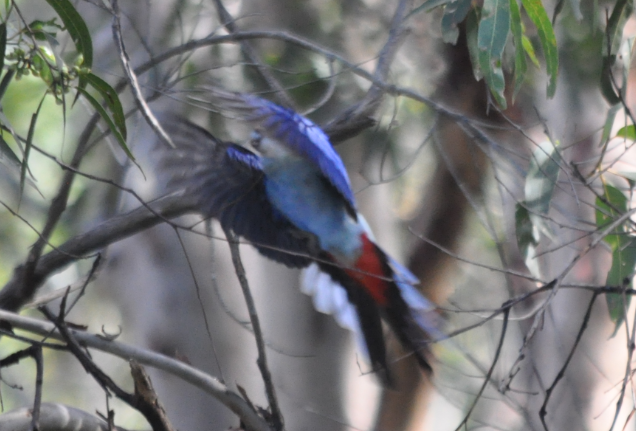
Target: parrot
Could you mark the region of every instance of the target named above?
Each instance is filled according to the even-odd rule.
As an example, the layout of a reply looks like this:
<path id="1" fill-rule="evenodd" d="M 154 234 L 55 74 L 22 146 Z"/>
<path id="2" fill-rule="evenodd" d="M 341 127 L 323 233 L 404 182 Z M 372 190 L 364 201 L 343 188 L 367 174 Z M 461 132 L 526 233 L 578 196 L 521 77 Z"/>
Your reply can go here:
<path id="1" fill-rule="evenodd" d="M 292 268 L 302 268 L 301 291 L 313 296 L 314 307 L 320 312 L 332 314 L 340 325 L 353 331 L 362 354 L 370 363 L 372 370 L 390 381 L 383 321 L 387 324 L 409 354 L 413 355 L 421 368 L 429 375 L 432 371 L 429 342 L 442 337 L 437 307 L 416 289 L 417 278 L 377 245 L 368 225 L 356 208 L 355 198 L 345 166 L 323 130 L 308 118 L 259 96 L 214 88 L 208 90 L 221 111 L 231 113 L 254 127 L 249 142 L 254 151 L 235 143 L 222 141 L 201 127 L 177 115 L 163 115 L 161 125 L 172 140 L 174 147 L 163 146 L 159 168 L 168 174 L 170 188 L 182 189 L 196 197 L 196 209 L 203 217 L 217 219 L 223 228 L 248 241 L 264 256 Z"/>

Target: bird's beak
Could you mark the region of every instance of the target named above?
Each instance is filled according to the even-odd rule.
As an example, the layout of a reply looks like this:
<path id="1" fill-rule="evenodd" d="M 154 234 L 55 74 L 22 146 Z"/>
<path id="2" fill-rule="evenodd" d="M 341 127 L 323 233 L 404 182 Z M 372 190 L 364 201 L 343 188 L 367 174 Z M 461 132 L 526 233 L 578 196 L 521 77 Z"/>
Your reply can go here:
<path id="1" fill-rule="evenodd" d="M 250 138 L 250 144 L 254 149 L 259 150 L 259 148 L 263 137 L 259 130 L 255 130 L 251 133 Z"/>

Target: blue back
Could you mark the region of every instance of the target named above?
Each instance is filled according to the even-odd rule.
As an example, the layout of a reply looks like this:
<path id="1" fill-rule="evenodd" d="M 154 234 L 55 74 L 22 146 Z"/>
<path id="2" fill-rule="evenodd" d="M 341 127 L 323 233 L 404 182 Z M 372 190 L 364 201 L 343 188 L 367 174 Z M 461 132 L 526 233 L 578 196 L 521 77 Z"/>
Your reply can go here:
<path id="1" fill-rule="evenodd" d="M 316 165 L 322 174 L 335 188 L 346 201 L 348 207 L 355 215 L 355 201 L 347 173 L 341 158 L 333 148 L 327 136 L 322 129 L 310 120 L 290 110 L 258 97 L 250 95 L 239 95 L 253 110 L 246 118 L 251 121 L 257 121 L 270 136 L 278 141 L 287 145 L 295 152 Z"/>

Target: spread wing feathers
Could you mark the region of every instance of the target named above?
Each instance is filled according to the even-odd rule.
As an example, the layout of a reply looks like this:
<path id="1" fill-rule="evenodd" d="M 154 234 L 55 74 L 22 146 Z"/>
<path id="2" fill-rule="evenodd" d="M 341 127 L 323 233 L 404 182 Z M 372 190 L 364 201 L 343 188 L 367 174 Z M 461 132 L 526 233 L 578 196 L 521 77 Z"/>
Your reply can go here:
<path id="1" fill-rule="evenodd" d="M 303 292 L 312 295 L 317 310 L 326 313 L 333 314 L 340 325 L 353 331 L 359 344 L 364 343 L 361 352 L 371 363 L 374 370 L 387 370 L 386 351 L 380 317 L 384 319 L 410 354 L 414 355 L 423 370 L 431 372 L 428 344 L 431 340 L 443 338 L 440 319 L 433 304 L 424 297 L 414 286 L 418 281 L 411 273 L 383 252 L 379 247 L 375 246 L 376 252 L 380 254 L 380 260 L 383 264 L 384 277 L 394 282 L 388 282 L 385 291 L 386 298 L 385 305 L 380 305 L 366 287 L 361 285 L 342 268 L 324 263 L 315 263 L 303 271 L 301 282 Z"/>
<path id="2" fill-rule="evenodd" d="M 357 214 L 355 210 L 355 202 L 354 197 L 346 170 L 340 156 L 336 153 L 327 136 L 322 129 L 310 120 L 290 110 L 253 95 L 242 94 L 229 92 L 215 88 L 210 88 L 211 95 L 222 103 L 224 108 L 227 108 L 239 114 L 243 120 L 253 122 L 267 136 L 287 145 L 295 152 L 301 155 L 317 166 L 325 177 L 344 199 L 347 205 L 348 212 L 355 218 Z"/>
<path id="3" fill-rule="evenodd" d="M 274 209 L 267 199 L 263 179 L 263 174 L 258 156 L 246 149 L 235 144 L 221 142 L 205 130 L 182 118 L 167 115 L 161 118 L 162 125 L 175 145 L 173 149 L 159 142 L 160 168 L 170 176 L 168 186 L 173 189 L 184 189 L 198 197 L 199 209 L 204 216 L 217 218 L 223 227 L 248 240 L 265 256 L 291 267 L 304 267 L 312 263 L 308 257 L 312 240 L 307 234 L 297 229 L 281 214 Z"/>

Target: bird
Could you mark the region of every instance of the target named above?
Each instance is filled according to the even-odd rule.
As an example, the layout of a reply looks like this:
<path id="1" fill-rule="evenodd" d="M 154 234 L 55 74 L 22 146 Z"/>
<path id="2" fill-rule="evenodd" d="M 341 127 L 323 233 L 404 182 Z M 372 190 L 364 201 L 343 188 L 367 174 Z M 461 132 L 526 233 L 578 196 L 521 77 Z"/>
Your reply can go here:
<path id="1" fill-rule="evenodd" d="M 390 384 L 391 378 L 382 321 L 386 322 L 408 353 L 413 355 L 426 375 L 432 372 L 429 342 L 443 336 L 440 327 L 440 317 L 436 306 L 417 290 L 417 277 L 377 246 L 368 224 L 357 210 L 354 193 L 344 164 L 323 130 L 308 118 L 259 96 L 214 88 L 207 90 L 221 112 L 229 112 L 254 127 L 249 142 L 254 151 L 235 143 L 222 141 L 201 127 L 177 115 L 163 115 L 161 125 L 174 142 L 174 147 L 162 146 L 159 169 L 168 174 L 170 188 L 183 189 L 195 198 L 197 211 L 207 218 L 217 219 L 223 228 L 248 241 L 264 256 L 292 268 L 302 268 L 301 291 L 311 295 L 317 311 L 332 314 L 340 325 L 353 331 L 361 352 L 381 379 Z"/>

